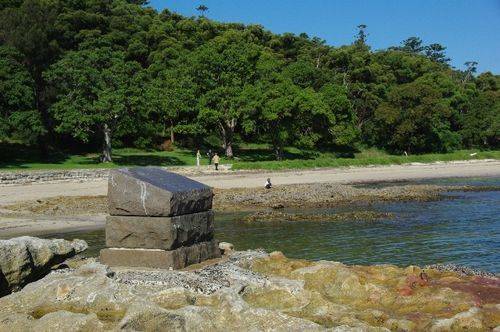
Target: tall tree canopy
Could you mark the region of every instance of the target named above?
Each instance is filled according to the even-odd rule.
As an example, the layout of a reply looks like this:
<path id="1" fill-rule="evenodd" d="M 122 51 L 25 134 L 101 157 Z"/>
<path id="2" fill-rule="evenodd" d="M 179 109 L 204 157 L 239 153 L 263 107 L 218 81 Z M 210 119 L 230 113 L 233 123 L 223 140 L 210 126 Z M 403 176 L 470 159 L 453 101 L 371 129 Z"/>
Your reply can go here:
<path id="1" fill-rule="evenodd" d="M 141 82 L 136 79 L 141 66 L 136 62 L 126 62 L 123 52 L 115 51 L 108 47 L 95 48 L 69 52 L 46 72 L 46 77 L 58 91 L 56 102 L 52 104 L 51 110 L 57 123 L 56 130 L 63 133 L 68 133 L 76 138 L 86 142 L 95 135 L 101 136 L 103 145 L 101 160 L 105 162 L 111 161 L 111 138 L 113 134 L 119 135 L 133 130 L 134 124 L 134 115 L 137 105 L 134 101 L 137 85 Z"/>
<path id="2" fill-rule="evenodd" d="M 244 141 L 269 144 L 278 159 L 283 158 L 283 147 L 291 145 L 304 149 L 355 150 L 365 146 L 373 146 L 397 153 L 413 153 L 447 151 L 463 147 L 498 148 L 500 140 L 499 75 L 477 72 L 477 61 L 467 61 L 463 71 L 450 67 L 446 47 L 436 42 L 426 43 L 418 36 L 410 36 L 399 45 L 383 50 L 372 50 L 369 44 L 369 27 L 359 23 L 352 44 L 337 47 L 329 46 L 321 39 L 303 34 L 274 34 L 260 26 L 217 22 L 204 17 L 207 7 L 200 3 L 198 17 L 185 17 L 167 10 L 158 13 L 143 0 L 75 1 L 53 0 L 10 0 L 0 3 L 0 141 L 39 145 L 42 152 L 48 148 L 72 149 L 82 144 L 91 149 L 100 149 L 103 162 L 112 160 L 112 145 L 154 148 L 167 139 L 176 144 L 197 148 L 202 146 L 219 147 L 229 158 L 235 154 L 234 146 Z"/>
<path id="3" fill-rule="evenodd" d="M 34 88 L 34 82 L 27 69 L 23 66 L 22 61 L 23 57 L 16 49 L 6 46 L 0 46 L 0 140 L 12 137 L 29 143 L 36 142 L 37 138 L 45 132 L 45 128 L 42 122 L 41 115 L 36 108 Z"/>

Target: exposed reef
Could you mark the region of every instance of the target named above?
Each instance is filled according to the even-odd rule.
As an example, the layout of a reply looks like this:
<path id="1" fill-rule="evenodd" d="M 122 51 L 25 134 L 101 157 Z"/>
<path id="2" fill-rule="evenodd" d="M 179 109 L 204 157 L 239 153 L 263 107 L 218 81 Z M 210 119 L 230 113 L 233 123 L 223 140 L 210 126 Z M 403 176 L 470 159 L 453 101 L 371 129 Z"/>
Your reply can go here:
<path id="1" fill-rule="evenodd" d="M 243 218 L 242 221 L 249 222 L 268 222 L 299 221 L 324 222 L 355 221 L 373 221 L 383 219 L 389 219 L 395 216 L 391 213 L 372 211 L 362 211 L 342 212 L 331 214 L 293 213 L 271 210 L 273 211 L 258 211 L 248 215 Z"/>
<path id="2" fill-rule="evenodd" d="M 79 331 L 124 330 L 196 330 L 219 331 L 235 330 L 246 331 L 253 330 L 310 331 L 330 329 L 334 331 L 409 331 L 492 330 L 500 324 L 500 308 L 499 299 L 500 281 L 497 277 L 467 276 L 455 272 L 415 267 L 400 268 L 392 265 L 372 266 L 349 266 L 338 262 L 322 261 L 317 262 L 289 259 L 278 252 L 268 254 L 262 251 L 233 252 L 219 260 L 183 271 L 145 270 L 118 268 L 111 269 L 90 259 L 70 269 L 54 271 L 43 279 L 28 285 L 20 291 L 0 299 L 0 330 L 32 331 L 67 330 Z"/>
<path id="3" fill-rule="evenodd" d="M 276 186 L 269 190 L 258 188 L 214 189 L 215 194 L 213 204 L 214 211 L 230 211 L 264 209 L 269 208 L 277 209 L 284 208 L 315 208 L 340 206 L 350 204 L 369 204 L 379 202 L 402 201 L 429 201 L 443 199 L 442 193 L 449 191 L 467 191 L 500 190 L 498 186 L 447 186 L 415 184 L 411 185 L 399 185 L 395 184 L 379 187 L 370 187 L 355 185 L 344 185 L 325 183 L 316 183 L 312 184 L 304 184 Z M 21 202 L 3 207 L 3 215 L 28 216 L 34 215 L 55 216 L 94 215 L 107 213 L 107 196 L 62 196 L 51 198 Z"/>

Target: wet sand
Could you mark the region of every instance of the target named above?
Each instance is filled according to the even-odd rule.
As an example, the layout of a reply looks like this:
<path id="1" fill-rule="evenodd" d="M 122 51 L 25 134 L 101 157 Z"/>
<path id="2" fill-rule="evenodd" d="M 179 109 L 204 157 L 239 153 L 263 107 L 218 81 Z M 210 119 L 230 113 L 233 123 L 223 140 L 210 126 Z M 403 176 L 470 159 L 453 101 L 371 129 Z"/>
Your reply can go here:
<path id="1" fill-rule="evenodd" d="M 30 216 L 32 217 L 14 216 L 8 217 L 4 216 L 0 216 L 0 239 L 26 235 L 37 236 L 63 232 L 84 231 L 98 230 L 104 228 L 105 224 L 105 215 L 92 215 L 94 216 L 78 217 L 76 216 L 63 218 L 59 217 L 55 218 L 42 216 Z"/>

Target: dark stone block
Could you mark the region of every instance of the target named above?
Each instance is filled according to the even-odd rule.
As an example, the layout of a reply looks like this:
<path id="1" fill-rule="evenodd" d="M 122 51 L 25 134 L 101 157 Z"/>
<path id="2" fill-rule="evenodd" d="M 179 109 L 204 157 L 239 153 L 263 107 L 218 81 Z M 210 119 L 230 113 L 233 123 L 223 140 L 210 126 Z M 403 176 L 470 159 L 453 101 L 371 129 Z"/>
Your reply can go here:
<path id="1" fill-rule="evenodd" d="M 114 170 L 110 172 L 108 184 L 108 194 L 109 214 L 114 215 L 137 216 L 174 216 L 211 210 L 213 194 L 211 188 L 203 184 L 178 174 L 172 173 L 156 167 L 140 167 Z"/>
<path id="2" fill-rule="evenodd" d="M 200 242 L 208 241 L 213 239 L 214 231 L 213 219 L 214 215 L 212 211 L 206 211 L 192 214 L 170 217 L 148 217 L 126 216 L 108 216 L 106 224 L 106 243 L 107 247 L 139 248 L 152 249 L 162 249 L 169 250 L 184 246 L 188 246 Z"/>
<path id="3" fill-rule="evenodd" d="M 101 263 L 111 266 L 142 267 L 146 268 L 173 269 L 181 269 L 189 265 L 199 263 L 208 259 L 217 258 L 222 257 L 216 240 L 196 244 L 188 247 L 181 247 L 177 249 L 168 251 L 159 249 L 140 249 L 112 248 L 102 249 L 100 253 L 100 259 Z"/>

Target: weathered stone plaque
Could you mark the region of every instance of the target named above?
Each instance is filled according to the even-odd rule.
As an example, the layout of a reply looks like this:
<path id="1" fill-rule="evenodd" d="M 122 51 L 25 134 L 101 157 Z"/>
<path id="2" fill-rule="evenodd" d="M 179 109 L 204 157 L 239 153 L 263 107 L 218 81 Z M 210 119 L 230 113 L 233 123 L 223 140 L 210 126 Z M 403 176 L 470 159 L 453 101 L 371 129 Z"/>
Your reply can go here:
<path id="1" fill-rule="evenodd" d="M 108 192 L 109 213 L 113 215 L 136 216 L 174 216 L 211 210 L 213 193 L 211 188 L 203 184 L 178 174 L 172 173 L 156 167 L 138 167 L 113 170 L 109 173 Z"/>

